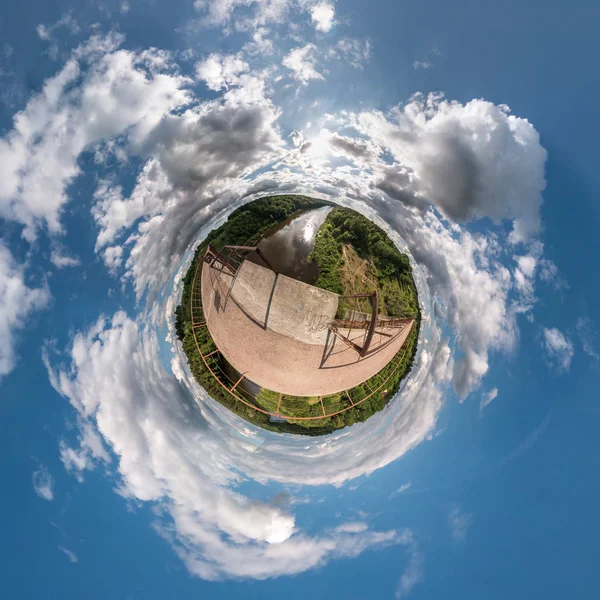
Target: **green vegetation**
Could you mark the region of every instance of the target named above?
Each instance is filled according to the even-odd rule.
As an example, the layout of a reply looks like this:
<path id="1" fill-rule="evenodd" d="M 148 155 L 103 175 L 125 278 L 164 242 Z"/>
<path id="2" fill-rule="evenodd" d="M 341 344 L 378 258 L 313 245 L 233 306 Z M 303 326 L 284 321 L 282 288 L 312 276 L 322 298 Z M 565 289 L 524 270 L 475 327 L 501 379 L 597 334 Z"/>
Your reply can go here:
<path id="1" fill-rule="evenodd" d="M 308 430 L 296 424 L 283 421 L 279 422 L 272 422 L 269 416 L 242 403 L 224 388 L 219 382 L 231 387 L 232 381 L 225 373 L 220 355 L 216 354 L 207 358 L 207 362 L 215 376 L 210 373 L 198 351 L 190 323 L 186 323 L 182 345 L 192 373 L 198 382 L 212 398 L 241 417 L 257 426 L 276 432 L 315 435 L 320 435 L 334 431 L 331 427 L 319 427 L 315 425 L 313 429 Z M 199 347 L 205 356 L 217 349 L 207 328 L 199 328 L 195 331 Z M 253 397 L 240 386 L 236 389 L 236 393 L 242 397 L 250 404 L 256 403 Z"/>
<path id="2" fill-rule="evenodd" d="M 379 314 L 394 317 L 408 317 L 417 318 L 419 314 L 418 297 L 408 257 L 400 252 L 386 234 L 370 220 L 351 209 L 336 207 L 329 214 L 319 231 L 311 257 L 317 264 L 319 271 L 317 286 L 342 295 L 350 295 L 378 291 L 379 303 Z M 359 303 L 358 310 L 370 312 L 369 301 L 363 300 Z M 348 302 L 340 309 L 347 308 Z"/>
<path id="3" fill-rule="evenodd" d="M 322 435 L 367 419 L 384 407 L 397 391 L 402 380 L 411 369 L 416 351 L 420 321 L 417 295 L 408 258 L 399 252 L 385 233 L 366 218 L 348 209 L 334 208 L 320 229 L 312 256 L 319 268 L 318 286 L 342 294 L 350 294 L 379 289 L 380 313 L 396 317 L 414 317 L 416 321 L 403 347 L 387 366 L 367 381 L 345 392 L 321 398 L 294 397 L 263 389 L 255 396 L 239 386 L 235 392 L 252 406 L 244 405 L 223 386 L 231 387 L 236 377 L 217 353 L 207 358 L 208 369 L 198 351 L 196 342 L 205 356 L 217 349 L 207 328 L 201 327 L 193 331 L 190 301 L 194 275 L 208 245 L 218 250 L 225 245 L 255 245 L 269 229 L 296 212 L 320 207 L 329 203 L 302 196 L 270 196 L 240 207 L 230 215 L 226 223 L 210 233 L 197 249 L 184 281 L 181 304 L 176 308 L 176 330 L 194 377 L 212 398 L 251 423 L 275 432 L 311 435 Z M 310 417 L 344 411 L 332 417 L 308 421 L 296 420 L 274 420 L 251 405 L 275 413 L 280 405 L 281 413 L 297 417 Z M 201 308 L 195 308 L 196 321 L 201 320 Z"/>
<path id="4" fill-rule="evenodd" d="M 384 408 L 397 391 L 403 378 L 409 373 L 413 363 L 418 337 L 418 327 L 413 327 L 403 347 L 386 367 L 365 382 L 344 392 L 318 398 L 296 397 L 283 394 L 280 409 L 283 414 L 299 417 L 316 417 L 321 415 L 324 408 L 326 415 L 344 411 L 332 417 L 307 421 L 289 419 L 289 425 L 296 425 L 296 433 L 317 435 L 329 432 L 364 421 Z M 255 400 L 258 405 L 271 412 L 276 412 L 279 400 L 279 394 L 269 390 L 262 389 Z M 357 405 L 351 409 L 352 404 Z"/>

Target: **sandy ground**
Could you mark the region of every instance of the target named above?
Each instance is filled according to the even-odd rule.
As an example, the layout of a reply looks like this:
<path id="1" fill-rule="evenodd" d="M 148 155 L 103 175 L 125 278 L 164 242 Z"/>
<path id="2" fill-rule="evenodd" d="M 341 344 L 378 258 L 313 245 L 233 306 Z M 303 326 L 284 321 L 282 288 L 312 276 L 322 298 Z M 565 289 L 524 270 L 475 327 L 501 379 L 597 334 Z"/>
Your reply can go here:
<path id="1" fill-rule="evenodd" d="M 356 352 L 326 329 L 324 344 L 306 343 L 293 327 L 284 335 L 271 329 L 268 322 L 281 322 L 277 306 L 273 305 L 266 327 L 264 322 L 249 315 L 243 305 L 260 305 L 265 291 L 261 285 L 249 286 L 245 276 L 243 288 L 230 274 L 221 274 L 204 262 L 201 279 L 203 304 L 210 333 L 221 352 L 233 367 L 252 381 L 270 390 L 295 396 L 324 396 L 348 389 L 368 379 L 388 364 L 402 346 L 412 327 L 412 322 L 403 329 L 380 329 L 385 333 L 393 334 L 392 338 L 376 334 L 368 356 L 361 358 Z M 282 298 L 292 295 L 296 303 L 310 302 L 315 311 L 314 288 L 279 276 L 275 286 L 294 286 L 289 289 L 275 289 Z M 361 344 L 365 331 L 353 331 L 351 338 Z M 322 314 L 331 310 L 324 306 Z M 311 296 L 303 299 L 303 293 Z"/>

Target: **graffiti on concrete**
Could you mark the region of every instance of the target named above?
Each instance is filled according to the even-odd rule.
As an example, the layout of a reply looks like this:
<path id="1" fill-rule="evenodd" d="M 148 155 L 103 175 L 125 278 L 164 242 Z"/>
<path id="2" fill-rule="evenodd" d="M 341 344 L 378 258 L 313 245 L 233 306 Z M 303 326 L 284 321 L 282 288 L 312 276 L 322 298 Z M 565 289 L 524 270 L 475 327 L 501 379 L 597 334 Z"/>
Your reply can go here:
<path id="1" fill-rule="evenodd" d="M 316 332 L 326 330 L 332 320 L 330 316 L 325 314 L 315 314 L 309 311 L 305 318 L 306 327 L 309 332 Z"/>

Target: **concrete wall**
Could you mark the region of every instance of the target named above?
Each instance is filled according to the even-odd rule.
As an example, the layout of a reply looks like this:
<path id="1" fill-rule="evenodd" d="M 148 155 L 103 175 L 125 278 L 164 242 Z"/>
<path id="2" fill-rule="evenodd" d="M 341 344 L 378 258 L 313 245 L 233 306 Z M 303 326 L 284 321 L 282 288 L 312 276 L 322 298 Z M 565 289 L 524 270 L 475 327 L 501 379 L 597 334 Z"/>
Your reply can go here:
<path id="1" fill-rule="evenodd" d="M 260 265 L 245 261 L 239 269 L 232 290 L 232 297 L 244 312 L 260 325 L 272 331 L 308 344 L 324 346 L 327 336 L 327 329 L 329 324 L 335 317 L 337 311 L 339 298 L 336 294 L 311 286 L 283 275 L 279 275 Z"/>

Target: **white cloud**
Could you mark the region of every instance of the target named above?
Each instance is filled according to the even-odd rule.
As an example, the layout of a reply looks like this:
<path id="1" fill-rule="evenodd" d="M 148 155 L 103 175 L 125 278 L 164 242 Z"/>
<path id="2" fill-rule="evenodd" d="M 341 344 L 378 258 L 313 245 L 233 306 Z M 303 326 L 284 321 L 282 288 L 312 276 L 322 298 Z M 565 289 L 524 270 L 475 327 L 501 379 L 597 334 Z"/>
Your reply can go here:
<path id="1" fill-rule="evenodd" d="M 335 10 L 333 5 L 329 2 L 320 2 L 311 9 L 311 18 L 316 30 L 323 32 L 329 32 L 334 24 Z"/>
<path id="2" fill-rule="evenodd" d="M 198 78 L 206 82 L 207 86 L 211 89 L 217 91 L 228 87 L 233 84 L 238 82 L 240 74 L 249 70 L 249 65 L 238 55 L 230 55 L 212 54 L 204 60 L 196 64 L 196 74 Z"/>
<path id="3" fill-rule="evenodd" d="M 0 144 L 0 214 L 24 224 L 26 238 L 33 240 L 39 227 L 45 224 L 53 235 L 61 232 L 60 215 L 68 200 L 66 189 L 79 174 L 78 158 L 85 149 L 104 147 L 122 161 L 131 153 L 147 160 L 134 191 L 129 198 L 122 198 L 121 187 L 106 180 L 101 181 L 95 195 L 94 216 L 101 227 L 96 246 L 112 273 L 126 263 L 127 273 L 142 279 L 136 286 L 139 293 L 158 279 L 156 265 L 171 269 L 198 231 L 197 225 L 209 218 L 211 211 L 200 209 L 220 197 L 227 186 L 232 199 L 240 188 L 240 178 L 278 154 L 283 143 L 275 126 L 279 113 L 265 94 L 265 80 L 243 72 L 245 63 L 236 57 L 212 57 L 198 68 L 214 88 L 225 84 L 229 88 L 221 99 L 206 103 L 197 103 L 186 87 L 191 81 L 177 74 L 168 54 L 157 50 L 136 53 L 115 49 L 121 39 L 95 37 L 77 50 L 60 73 L 46 83 L 43 92 L 31 100 L 25 110 L 15 118 L 15 127 Z M 115 238 L 142 216 L 147 219 L 125 244 L 114 245 Z M 155 266 L 142 277 L 138 263 L 153 259 Z M 178 239 L 176 252 L 165 252 L 164 244 L 170 244 L 173 237 Z M 170 111 L 188 104 L 193 106 L 176 115 Z M 83 70 L 84 64 L 91 53 L 95 60 Z M 119 146 L 113 146 L 114 136 L 122 136 Z M 66 263 L 55 253 L 55 261 L 62 267 Z M 124 247 L 131 249 L 129 259 L 124 256 Z M 170 220 L 163 219 L 164 212 L 172 212 Z"/>
<path id="4" fill-rule="evenodd" d="M 574 345 L 558 328 L 543 328 L 542 334 L 543 338 L 542 343 L 544 349 L 550 362 L 561 371 L 569 371 L 574 353 Z"/>
<path id="5" fill-rule="evenodd" d="M 329 56 L 335 59 L 344 60 L 357 69 L 362 70 L 365 64 L 370 61 L 372 54 L 372 46 L 369 40 L 362 41 L 355 39 L 347 38 L 343 38 L 336 43 L 329 51 Z"/>
<path id="6" fill-rule="evenodd" d="M 51 255 L 50 259 L 53 265 L 58 269 L 78 266 L 82 263 L 78 258 L 69 255 L 67 251 L 60 245 L 56 244 L 51 251 Z"/>
<path id="7" fill-rule="evenodd" d="M 313 536 L 305 534 L 297 528 L 294 515 L 279 507 L 245 497 L 231 488 L 240 481 L 240 468 L 246 469 L 230 452 L 239 450 L 239 437 L 231 426 L 222 430 L 226 437 L 221 439 L 209 425 L 216 407 L 211 404 L 192 405 L 175 378 L 163 371 L 158 357 L 156 336 L 118 312 L 110 321 L 100 319 L 88 332 L 75 335 L 70 352 L 73 361 L 69 368 L 49 371 L 53 386 L 70 401 L 79 413 L 80 425 L 98 431 L 117 457 L 120 479 L 119 494 L 139 500 L 157 502 L 170 519 L 157 527 L 171 541 L 191 572 L 207 579 L 221 579 L 227 577 L 253 577 L 258 579 L 301 572 L 337 557 L 356 556 L 368 548 L 403 543 L 403 536 L 395 531 L 373 532 L 363 523 L 349 523 Z M 79 454 L 73 450 L 71 469 L 88 468 L 88 462 L 97 463 L 98 459 L 86 446 Z M 242 451 L 249 458 L 248 445 Z M 83 464 L 76 464 L 83 455 Z"/>
<path id="8" fill-rule="evenodd" d="M 125 0 L 121 2 L 120 6 L 120 10 L 121 14 L 125 14 L 125 15 L 129 12 L 130 8 L 130 3 L 126 0 Z"/>
<path id="9" fill-rule="evenodd" d="M 463 512 L 457 504 L 454 504 L 449 511 L 448 518 L 452 536 L 455 541 L 463 544 L 466 540 L 467 533 L 473 521 L 473 515 L 469 513 Z"/>
<path id="10" fill-rule="evenodd" d="M 568 283 L 559 275 L 558 268 L 554 262 L 548 259 L 542 258 L 539 262 L 539 278 L 544 282 L 551 286 L 555 291 L 563 291 L 569 289 Z"/>
<path id="11" fill-rule="evenodd" d="M 267 37 L 270 33 L 268 29 L 264 27 L 259 27 L 253 31 L 251 35 L 252 41 L 246 43 L 243 47 L 243 51 L 251 55 L 261 55 L 265 56 L 273 54 L 274 50 L 274 45 L 272 40 Z"/>
<path id="12" fill-rule="evenodd" d="M 116 275 L 117 271 L 121 268 L 123 259 L 123 248 L 119 246 L 110 246 L 105 249 L 102 255 L 104 262 L 108 269 L 111 274 Z"/>
<path id="13" fill-rule="evenodd" d="M 511 219 L 514 227 L 509 239 L 513 243 L 526 241 L 539 232 L 540 226 L 541 193 L 545 187 L 544 170 L 546 152 L 539 143 L 539 134 L 527 120 L 512 116 L 507 106 L 497 106 L 483 100 L 472 100 L 465 105 L 444 100 L 438 95 L 421 96 L 417 95 L 408 103 L 391 111 L 389 115 L 374 111 L 363 112 L 356 117 L 357 129 L 391 151 L 396 163 L 385 174 L 379 185 L 386 191 L 391 191 L 400 183 L 397 178 L 406 168 L 403 201 L 422 207 L 432 204 L 453 221 L 466 221 L 487 216 L 494 220 Z"/>
<path id="14" fill-rule="evenodd" d="M 249 183 L 243 179 L 256 169 L 281 155 L 283 143 L 276 124 L 280 113 L 265 95 L 265 81 L 252 75 L 242 74 L 218 100 L 191 106 L 179 115 L 169 115 L 153 135 L 153 144 L 146 149 L 147 160 L 129 197 L 123 197 L 121 187 L 109 181 L 101 181 L 96 191 L 93 214 L 100 227 L 96 248 L 100 252 L 140 219 L 143 219 L 136 232 L 130 234 L 120 250 L 106 250 L 104 256 L 107 266 L 114 270 L 124 262 L 128 276 L 132 276 L 138 296 L 149 287 L 155 289 L 167 280 L 203 225 L 227 203 L 242 197 Z M 130 248 L 129 257 L 125 260 L 124 247 Z"/>
<path id="15" fill-rule="evenodd" d="M 368 530 L 368 525 L 363 522 L 350 522 L 343 524 L 336 527 L 336 531 L 344 533 L 361 533 Z"/>
<path id="16" fill-rule="evenodd" d="M 521 294 L 519 312 L 526 312 L 530 310 L 536 300 L 534 293 L 534 277 L 538 261 L 537 257 L 532 255 L 525 255 L 523 256 L 514 256 L 514 260 L 516 261 L 518 266 L 514 271 L 513 275 L 516 287 Z"/>
<path id="17" fill-rule="evenodd" d="M 498 388 L 493 388 L 484 394 L 483 394 L 482 398 L 480 402 L 480 410 L 482 410 L 487 406 L 494 400 L 498 397 Z"/>
<path id="18" fill-rule="evenodd" d="M 426 59 L 424 60 L 418 60 L 414 61 L 413 66 L 413 68 L 417 70 L 420 69 L 426 70 L 432 68 L 433 64 L 430 60 Z"/>
<path id="19" fill-rule="evenodd" d="M 47 226 L 51 234 L 61 233 L 60 216 L 68 198 L 66 189 L 81 172 L 77 161 L 82 152 L 104 140 L 123 134 L 131 145 L 141 148 L 153 130 L 170 110 L 183 106 L 190 100 L 185 88 L 190 81 L 178 75 L 158 72 L 169 56 L 163 52 L 153 50 L 137 53 L 115 49 L 122 39 L 113 35 L 104 38 L 94 37 L 76 50 L 58 74 L 46 81 L 42 92 L 32 97 L 23 111 L 15 115 L 13 128 L 0 142 L 0 216 L 25 224 L 24 237 L 33 241 L 39 226 Z"/>
<path id="20" fill-rule="evenodd" d="M 202 17 L 202 25 L 210 27 L 222 27 L 227 34 L 233 30 L 247 32 L 252 32 L 266 26 L 279 26 L 292 22 L 296 22 L 308 15 L 316 31 L 329 32 L 335 23 L 335 10 L 332 2 L 320 0 L 195 0 L 194 7 Z"/>
<path id="21" fill-rule="evenodd" d="M 417 96 L 405 105 L 386 114 L 368 111 L 328 121 L 342 127 L 354 127 L 363 139 L 361 147 L 347 137 L 347 149 L 337 142 L 337 151 L 362 169 L 360 173 L 331 167 L 312 171 L 313 177 L 337 191 L 329 192 L 370 202 L 388 224 L 402 235 L 415 259 L 427 269 L 427 284 L 436 298 L 456 336 L 462 355 L 455 363 L 454 388 L 462 398 L 477 387 L 489 368 L 489 353 L 493 350 L 512 351 L 517 339 L 516 314 L 531 307 L 532 296 L 523 302 L 524 289 L 533 295 L 533 284 L 522 272 L 522 289 L 518 290 L 505 264 L 510 244 L 528 240 L 535 246 L 535 234 L 539 229 L 546 152 L 539 144 L 539 135 L 526 120 L 511 116 L 507 107 L 498 107 L 482 100 L 475 100 L 463 105 L 432 95 L 427 97 Z M 483 218 L 511 220 L 513 228 L 509 238 L 502 241 L 498 233 L 472 235 L 454 223 Z M 432 205 L 448 218 L 449 224 L 429 210 Z M 382 161 L 384 150 L 393 157 L 393 163 Z M 522 264 L 527 271 L 531 266 L 527 259 Z"/>
<path id="22" fill-rule="evenodd" d="M 73 35 L 79 33 L 80 29 L 79 24 L 69 11 L 55 23 L 48 25 L 41 24 L 37 25 L 36 30 L 39 38 L 43 41 L 48 42 L 47 55 L 53 60 L 57 60 L 60 53 L 58 43 L 55 36 L 56 29 L 65 29 Z"/>
<path id="23" fill-rule="evenodd" d="M 458 234 L 441 228 L 436 218 L 427 214 L 423 224 L 411 236 L 415 258 L 429 268 L 429 283 L 445 306 L 448 321 L 457 331 L 457 339 L 464 356 L 457 361 L 453 379 L 455 388 L 460 397 L 464 398 L 477 387 L 489 368 L 489 351 L 493 349 L 511 350 L 516 342 L 515 321 L 508 305 L 508 295 L 510 288 L 510 280 L 506 269 L 494 261 L 483 267 L 489 259 L 489 246 L 486 240 L 472 236 L 465 232 Z"/>
<path id="24" fill-rule="evenodd" d="M 312 79 L 324 79 L 323 75 L 316 70 L 316 46 L 312 42 L 302 47 L 298 47 L 291 50 L 283 59 L 282 64 L 292 72 L 291 76 L 305 84 Z"/>
<path id="25" fill-rule="evenodd" d="M 527 255 L 525 256 L 516 257 L 519 268 L 526 278 L 533 278 L 535 270 L 537 263 L 536 257 Z"/>
<path id="26" fill-rule="evenodd" d="M 78 562 L 78 558 L 76 554 L 71 550 L 61 545 L 57 548 L 61 551 L 67 556 L 71 563 L 76 563 Z"/>
<path id="27" fill-rule="evenodd" d="M 409 554 L 410 558 L 407 566 L 404 572 L 401 576 L 396 587 L 396 599 L 405 598 L 411 593 L 415 586 L 422 582 L 424 573 L 423 564 L 423 556 L 414 544 Z"/>
<path id="28" fill-rule="evenodd" d="M 405 492 L 410 489 L 412 485 L 411 482 L 407 482 L 409 483 L 403 484 L 397 489 L 390 494 L 389 499 L 391 499 L 396 496 Z"/>
<path id="29" fill-rule="evenodd" d="M 39 497 L 51 502 L 54 498 L 54 480 L 48 470 L 44 465 L 40 465 L 40 468 L 33 472 L 32 479 L 34 490 Z"/>
<path id="30" fill-rule="evenodd" d="M 203 23 L 207 26 L 228 28 L 232 25 L 238 30 L 243 31 L 256 28 L 270 24 L 281 24 L 292 8 L 299 10 L 305 8 L 305 0 L 195 0 L 194 7 L 203 15 Z"/>
<path id="31" fill-rule="evenodd" d="M 16 359 L 15 355 L 16 331 L 25 327 L 27 320 L 34 312 L 43 308 L 47 305 L 50 299 L 50 294 L 46 285 L 39 288 L 30 288 L 26 282 L 24 268 L 17 264 L 4 242 L 0 238 L 0 380 L 14 369 Z"/>

